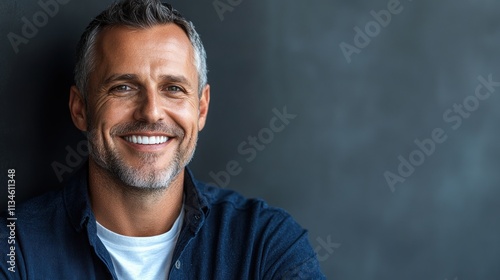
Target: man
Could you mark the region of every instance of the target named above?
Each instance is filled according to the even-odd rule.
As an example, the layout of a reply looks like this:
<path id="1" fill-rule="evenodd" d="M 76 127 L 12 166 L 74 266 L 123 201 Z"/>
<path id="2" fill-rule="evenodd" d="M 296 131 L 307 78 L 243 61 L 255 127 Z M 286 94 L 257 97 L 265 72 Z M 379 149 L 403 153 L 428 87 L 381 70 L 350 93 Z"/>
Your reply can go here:
<path id="1" fill-rule="evenodd" d="M 210 87 L 207 83 L 206 56 L 202 43 L 192 24 L 169 5 L 153 0 L 124 0 L 111 6 L 90 23 L 80 40 L 75 75 L 75 86 L 71 87 L 69 105 L 72 119 L 76 127 L 87 134 L 90 150 L 88 164 L 61 190 L 34 199 L 17 208 L 14 253 L 2 253 L 1 278 L 18 279 L 323 279 L 315 254 L 308 242 L 306 232 L 283 210 L 267 206 L 263 201 L 246 199 L 231 191 L 208 186 L 196 180 L 187 167 L 194 153 L 199 131 L 204 127 L 209 107 Z M 7 246 L 11 234 L 2 234 L 2 249 Z M 10 223 L 2 217 L 2 232 Z"/>

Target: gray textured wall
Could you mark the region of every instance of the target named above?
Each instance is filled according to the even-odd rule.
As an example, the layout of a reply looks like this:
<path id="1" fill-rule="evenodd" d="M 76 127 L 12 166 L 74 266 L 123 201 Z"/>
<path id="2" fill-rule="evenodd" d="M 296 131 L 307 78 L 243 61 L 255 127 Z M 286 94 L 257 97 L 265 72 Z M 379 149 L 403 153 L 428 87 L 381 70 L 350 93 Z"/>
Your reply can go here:
<path id="1" fill-rule="evenodd" d="M 430 1 L 391 0 L 363 1 L 250 1 L 246 0 L 176 1 L 171 3 L 195 23 L 207 48 L 212 96 L 208 125 L 202 134 L 192 167 L 200 179 L 217 183 L 212 174 L 219 174 L 217 182 L 251 197 L 260 197 L 288 211 L 309 231 L 311 242 L 317 250 L 324 271 L 330 279 L 500 279 L 499 171 L 500 134 L 494 129 L 499 120 L 500 86 L 495 81 L 487 85 L 486 80 L 499 81 L 500 3 L 492 0 Z M 6 174 L 8 168 L 15 168 L 19 202 L 42 192 L 60 187 L 72 172 L 63 173 L 61 183 L 53 169 L 54 162 L 70 167 L 79 164 L 78 149 L 82 136 L 71 124 L 67 103 L 73 63 L 74 46 L 91 17 L 108 5 L 109 1 L 60 0 L 59 10 L 45 22 L 39 14 L 39 29 L 15 50 L 8 38 L 10 31 L 22 36 L 23 16 L 30 20 L 43 8 L 35 1 L 1 1 L 0 6 L 0 91 L 0 172 L 1 208 L 6 206 Z M 279 132 L 269 134 L 269 121 L 284 108 L 295 117 Z M 239 163 L 239 175 L 223 176 L 227 163 Z M 372 11 L 380 15 L 392 12 L 390 21 L 375 23 Z M 218 13 L 213 4 L 230 6 L 230 10 Z M 251 146 L 250 136 L 258 136 L 259 146 Z M 359 35 L 356 27 L 372 35 Z M 344 55 L 341 45 L 353 53 Z"/>

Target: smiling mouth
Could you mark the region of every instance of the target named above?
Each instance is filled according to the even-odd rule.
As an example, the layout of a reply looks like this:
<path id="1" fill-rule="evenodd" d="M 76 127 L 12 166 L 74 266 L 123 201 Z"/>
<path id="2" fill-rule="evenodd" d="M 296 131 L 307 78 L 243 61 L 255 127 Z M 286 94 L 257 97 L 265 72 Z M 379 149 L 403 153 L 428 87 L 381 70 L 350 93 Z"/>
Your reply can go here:
<path id="1" fill-rule="evenodd" d="M 126 140 L 126 141 L 132 143 L 136 144 L 149 145 L 153 145 L 162 144 L 168 141 L 171 138 L 164 136 L 147 136 L 133 135 L 129 135 L 131 136 L 126 136 L 122 138 Z"/>

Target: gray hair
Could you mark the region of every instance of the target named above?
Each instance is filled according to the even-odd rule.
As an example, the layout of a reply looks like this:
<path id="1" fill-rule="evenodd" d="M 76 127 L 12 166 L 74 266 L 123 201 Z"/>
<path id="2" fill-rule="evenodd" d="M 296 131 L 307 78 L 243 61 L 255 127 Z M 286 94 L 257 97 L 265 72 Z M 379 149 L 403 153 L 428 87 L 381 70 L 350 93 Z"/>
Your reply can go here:
<path id="1" fill-rule="evenodd" d="M 114 3 L 94 19 L 87 27 L 81 37 L 77 47 L 77 60 L 75 68 L 75 81 L 76 85 L 83 95 L 85 102 L 87 101 L 88 93 L 88 85 L 90 74 L 95 68 L 96 58 L 95 47 L 98 36 L 104 29 L 115 26 L 125 26 L 142 29 L 168 23 L 173 23 L 182 28 L 187 35 L 194 49 L 194 63 L 198 73 L 198 90 L 200 95 L 207 82 L 207 76 L 206 53 L 199 35 L 196 31 L 193 24 L 185 18 L 169 4 L 162 3 L 158 0 L 124 0 Z"/>

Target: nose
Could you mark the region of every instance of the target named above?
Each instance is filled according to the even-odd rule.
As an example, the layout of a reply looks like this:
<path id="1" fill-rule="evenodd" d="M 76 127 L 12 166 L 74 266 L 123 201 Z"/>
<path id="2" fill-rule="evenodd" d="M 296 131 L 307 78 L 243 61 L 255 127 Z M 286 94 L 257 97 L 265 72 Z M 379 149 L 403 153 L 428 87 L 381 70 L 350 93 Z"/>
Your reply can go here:
<path id="1" fill-rule="evenodd" d="M 158 94 L 155 90 L 145 89 L 140 95 L 140 96 L 137 100 L 137 105 L 136 109 L 134 113 L 134 117 L 136 120 L 148 123 L 155 123 L 164 119 L 164 111 L 162 107 L 161 99 Z"/>

